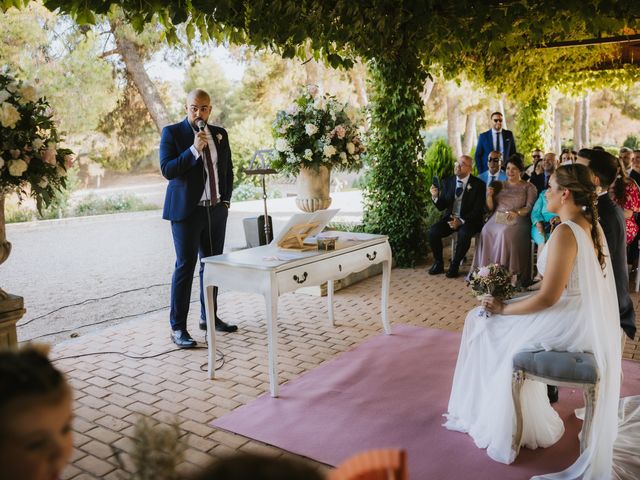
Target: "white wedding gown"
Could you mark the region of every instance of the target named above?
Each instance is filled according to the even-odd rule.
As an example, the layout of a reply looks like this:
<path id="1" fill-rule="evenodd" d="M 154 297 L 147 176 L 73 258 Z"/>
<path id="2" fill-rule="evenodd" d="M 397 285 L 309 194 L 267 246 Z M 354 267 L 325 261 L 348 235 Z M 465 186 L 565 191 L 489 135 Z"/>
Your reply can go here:
<path id="1" fill-rule="evenodd" d="M 541 350 L 587 351 L 594 353 L 600 373 L 600 384 L 588 447 L 566 471 L 533 478 L 540 479 L 612 479 L 613 447 L 618 428 L 618 410 L 621 364 L 619 317 L 613 272 L 608 261 L 604 273 L 599 264 L 590 238 L 580 226 L 567 220 L 577 242 L 577 254 L 567 286 L 558 302 L 550 308 L 529 315 L 503 315 L 479 316 L 479 307 L 470 311 L 466 318 L 444 427 L 448 429 L 468 433 L 479 448 L 486 448 L 491 459 L 508 464 L 515 460 L 511 445 L 515 422 L 511 390 L 512 358 L 517 352 Z M 563 422 L 549 403 L 545 384 L 528 380 L 523 385 L 521 399 L 523 414 L 523 445 L 531 449 L 550 446 L 560 439 L 564 431 Z M 546 257 L 546 248 L 538 259 L 538 269 L 544 275 Z M 638 445 L 625 444 L 632 451 L 632 457 L 638 454 Z M 608 260 L 608 250 L 605 243 L 604 248 Z M 630 456 L 624 451 L 623 455 L 627 460 Z M 638 432 L 636 421 L 634 431 Z"/>

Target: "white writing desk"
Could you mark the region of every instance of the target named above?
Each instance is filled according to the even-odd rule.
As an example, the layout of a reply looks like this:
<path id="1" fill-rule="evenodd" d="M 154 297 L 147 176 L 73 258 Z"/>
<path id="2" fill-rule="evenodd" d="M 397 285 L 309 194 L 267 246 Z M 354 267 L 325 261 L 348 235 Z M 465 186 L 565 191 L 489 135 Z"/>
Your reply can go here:
<path id="1" fill-rule="evenodd" d="M 339 238 L 334 251 L 319 251 L 295 252 L 279 250 L 275 245 L 267 245 L 204 258 L 204 271 L 203 282 L 206 289 L 206 303 L 209 378 L 215 378 L 215 329 L 212 315 L 214 286 L 221 288 L 262 294 L 265 298 L 268 344 L 270 390 L 273 397 L 278 396 L 277 343 L 277 305 L 279 295 L 303 287 L 320 284 L 326 281 L 328 285 L 328 314 L 330 322 L 334 325 L 333 298 L 333 281 L 343 278 L 352 273 L 360 271 L 374 264 L 382 263 L 383 272 L 382 277 L 381 314 L 383 326 L 387 334 L 391 333 L 387 313 L 392 253 L 386 236 L 369 234 L 338 232 Z"/>

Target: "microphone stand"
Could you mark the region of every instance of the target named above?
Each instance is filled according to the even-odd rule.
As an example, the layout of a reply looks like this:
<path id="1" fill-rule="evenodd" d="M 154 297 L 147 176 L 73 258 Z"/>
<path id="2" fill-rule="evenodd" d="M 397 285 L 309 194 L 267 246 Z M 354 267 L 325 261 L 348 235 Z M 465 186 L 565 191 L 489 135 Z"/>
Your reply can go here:
<path id="1" fill-rule="evenodd" d="M 248 168 L 243 171 L 247 176 L 256 175 L 261 175 L 261 181 L 263 193 L 264 213 L 264 228 L 266 244 L 269 244 L 273 239 L 273 234 L 272 234 L 268 219 L 266 186 L 265 175 L 278 173 L 274 169 L 270 168 L 270 162 L 268 157 L 272 156 L 274 153 L 274 149 L 264 149 L 255 151 Z"/>

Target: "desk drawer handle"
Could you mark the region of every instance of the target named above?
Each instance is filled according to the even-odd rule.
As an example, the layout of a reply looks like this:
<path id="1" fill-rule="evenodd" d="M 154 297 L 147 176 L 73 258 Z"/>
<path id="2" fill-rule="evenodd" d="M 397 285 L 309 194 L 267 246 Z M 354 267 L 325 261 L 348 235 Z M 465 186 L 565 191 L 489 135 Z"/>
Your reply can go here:
<path id="1" fill-rule="evenodd" d="M 371 261 L 375 260 L 376 256 L 377 256 L 377 252 L 375 251 L 374 250 L 373 255 L 370 255 L 368 252 L 366 255 L 367 259 Z"/>
<path id="2" fill-rule="evenodd" d="M 308 275 L 307 272 L 304 272 L 301 279 L 298 275 L 294 275 L 293 278 L 298 284 L 301 284 L 305 282 L 307 278 Z"/>

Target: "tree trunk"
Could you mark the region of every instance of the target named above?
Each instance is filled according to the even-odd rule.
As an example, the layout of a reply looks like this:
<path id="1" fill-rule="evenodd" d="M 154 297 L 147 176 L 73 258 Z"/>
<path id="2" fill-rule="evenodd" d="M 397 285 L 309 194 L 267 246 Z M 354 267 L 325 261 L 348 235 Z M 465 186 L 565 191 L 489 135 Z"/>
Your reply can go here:
<path id="1" fill-rule="evenodd" d="M 498 107 L 498 111 L 502 114 L 503 118 L 503 122 L 502 127 L 504 130 L 508 129 L 507 122 L 507 118 L 505 113 L 504 104 L 505 96 L 504 96 L 499 100 Z"/>
<path id="2" fill-rule="evenodd" d="M 462 149 L 463 153 L 468 155 L 471 151 L 475 144 L 477 139 L 476 125 L 477 113 L 476 111 L 471 111 L 466 115 L 465 130 L 463 141 Z"/>
<path id="3" fill-rule="evenodd" d="M 304 64 L 305 71 L 306 77 L 306 85 L 314 85 L 318 87 L 318 92 L 321 96 L 324 92 L 322 83 L 322 79 L 320 73 L 320 68 L 318 63 L 313 57 L 313 53 L 311 49 L 310 43 L 308 40 L 305 46 L 305 52 L 307 59 Z"/>
<path id="4" fill-rule="evenodd" d="M 561 113 L 557 102 L 554 108 L 554 150 L 559 156 L 562 148 L 561 129 Z"/>
<path id="5" fill-rule="evenodd" d="M 448 142 L 451 147 L 456 158 L 462 155 L 462 146 L 460 136 L 459 120 L 458 101 L 453 95 L 447 95 L 447 128 Z"/>
<path id="6" fill-rule="evenodd" d="M 359 106 L 363 108 L 367 106 L 369 102 L 367 93 L 366 88 L 365 72 L 364 68 L 360 62 L 357 62 L 349 72 L 351 80 L 354 86 L 355 91 L 357 96 Z"/>
<path id="7" fill-rule="evenodd" d="M 112 29 L 117 47 L 116 53 L 120 54 L 123 60 L 128 73 L 129 73 L 158 131 L 161 131 L 163 127 L 171 123 L 167 108 L 159 94 L 157 89 L 144 68 L 144 62 L 141 57 L 135 44 L 123 35 L 119 35 L 117 27 L 112 23 Z"/>
<path id="8" fill-rule="evenodd" d="M 435 85 L 434 81 L 431 77 L 427 77 L 426 81 L 425 79 L 423 90 L 421 96 L 423 102 L 425 105 L 428 101 Z"/>
<path id="9" fill-rule="evenodd" d="M 583 119 L 582 108 L 582 101 L 577 99 L 574 103 L 573 134 L 573 149 L 577 151 L 583 147 L 583 139 L 582 135 L 583 131 L 582 124 Z"/>
<path id="10" fill-rule="evenodd" d="M 582 141 L 583 147 L 587 148 L 591 145 L 589 124 L 590 122 L 589 94 L 585 94 L 582 99 Z"/>

